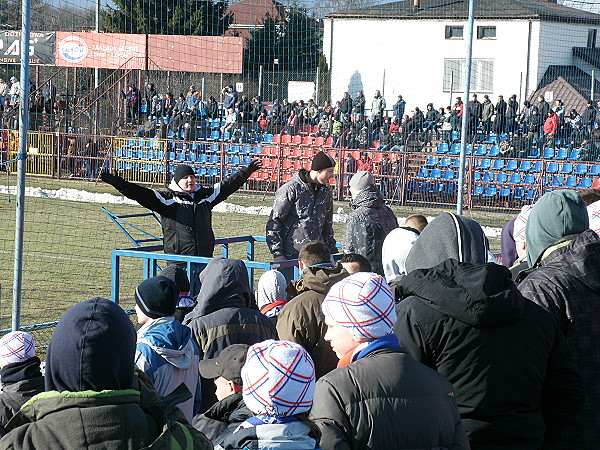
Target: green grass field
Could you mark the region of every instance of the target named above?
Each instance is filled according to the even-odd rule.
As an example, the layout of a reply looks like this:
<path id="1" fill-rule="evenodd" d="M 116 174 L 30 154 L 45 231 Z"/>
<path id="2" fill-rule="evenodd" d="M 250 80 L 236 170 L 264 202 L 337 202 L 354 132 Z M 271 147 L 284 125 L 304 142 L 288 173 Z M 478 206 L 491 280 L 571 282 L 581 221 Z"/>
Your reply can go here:
<path id="1" fill-rule="evenodd" d="M 109 297 L 111 276 L 110 261 L 111 249 L 132 247 L 132 243 L 117 228 L 101 210 L 102 205 L 115 214 L 128 214 L 147 211 L 139 206 L 92 203 L 46 198 L 26 197 L 21 325 L 25 326 L 57 320 L 68 307 L 79 301 L 96 296 Z M 14 253 L 14 236 L 16 203 L 14 195 L 0 193 L 0 301 L 0 329 L 9 328 L 11 319 Z M 245 214 L 213 213 L 213 227 L 217 237 L 244 235 L 264 235 L 266 216 Z M 111 187 L 100 183 L 28 177 L 27 186 L 46 190 L 75 189 L 98 193 L 117 194 Z M 133 308 L 132 294 L 134 286 L 142 280 L 142 261 L 123 260 L 121 271 L 121 302 L 124 308 Z M 244 193 L 231 196 L 228 202 L 244 206 L 270 206 L 273 197 L 270 193 L 257 195 Z M 470 212 L 469 216 L 488 226 L 501 227 L 512 215 L 500 212 Z M 401 217 L 416 213 L 433 216 L 450 209 L 394 207 L 396 214 Z M 132 222 L 155 235 L 161 236 L 160 227 L 149 217 Z M 265 244 L 258 243 L 256 249 L 256 260 L 269 261 L 270 255 Z M 233 257 L 245 258 L 246 244 L 234 244 L 230 250 Z M 52 329 L 35 332 L 39 345 L 46 346 Z M 15 186 L 15 177 L 1 174 L 0 185 Z M 343 224 L 337 222 L 334 227 L 337 240 L 341 241 L 343 234 Z M 336 202 L 335 211 L 340 207 L 349 212 L 348 202 Z M 492 249 L 497 250 L 499 245 L 497 240 L 491 240 Z"/>

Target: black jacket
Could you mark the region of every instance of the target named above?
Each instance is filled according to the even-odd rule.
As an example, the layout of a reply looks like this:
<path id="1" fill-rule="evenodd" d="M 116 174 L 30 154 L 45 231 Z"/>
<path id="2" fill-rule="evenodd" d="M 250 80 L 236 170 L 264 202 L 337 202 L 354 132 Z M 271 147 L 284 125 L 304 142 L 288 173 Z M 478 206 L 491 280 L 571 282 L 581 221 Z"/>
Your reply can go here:
<path id="1" fill-rule="evenodd" d="M 253 415 L 244 402 L 242 393 L 238 392 L 230 395 L 214 404 L 210 409 L 205 412 L 205 416 L 223 423 L 218 437 L 212 441 L 214 446 L 221 445 L 237 428 L 240 424 Z"/>
<path id="2" fill-rule="evenodd" d="M 556 442 L 571 418 L 581 409 L 584 395 L 583 384 L 570 352 L 556 322 L 543 309 L 522 297 L 511 279 L 510 271 L 506 268 L 492 263 L 472 264 L 449 259 L 430 269 L 415 269 L 397 283 L 396 292 L 401 298 L 396 308 L 398 316 L 395 331 L 401 342 L 415 358 L 446 376 L 455 388 L 457 404 L 472 447 L 479 448 L 539 449 L 544 442 Z"/>
<path id="3" fill-rule="evenodd" d="M 405 350 L 396 348 L 375 350 L 359 360 L 331 372 L 317 381 L 310 417 L 321 430 L 320 447 L 324 449 L 388 450 L 397 449 L 468 449 L 469 445 L 457 411 L 452 386 L 444 377 L 414 360 Z"/>
<path id="4" fill-rule="evenodd" d="M 257 309 L 249 284 L 247 272 L 244 264 L 241 260 L 217 258 L 211 261 L 200 274 L 201 289 L 197 297 L 197 306 L 185 316 L 184 323 L 191 329 L 193 337 L 198 345 L 202 359 L 216 358 L 224 348 L 232 344 L 246 344 L 250 345 L 269 339 L 277 339 L 277 332 L 269 318 L 261 314 Z M 203 397 L 200 412 L 204 412 L 216 401 L 214 381 L 202 379 L 202 393 Z"/>
<path id="5" fill-rule="evenodd" d="M 212 257 L 214 248 L 215 238 L 212 226 L 212 209 L 240 188 L 252 174 L 252 170 L 247 166 L 212 187 L 198 187 L 194 194 L 185 193 L 173 180 L 167 190 L 163 191 L 153 190 L 127 181 L 120 177 L 116 176 L 111 184 L 120 192 L 127 197 L 138 202 L 142 206 L 158 213 L 161 217 L 163 232 L 164 252 L 172 254 Z"/>
<path id="6" fill-rule="evenodd" d="M 5 426 L 8 422 L 28 400 L 39 393 L 44 392 L 44 379 L 40 370 L 40 361 L 38 357 L 33 357 L 23 362 L 13 363 L 4 366 L 0 375 L 0 379 L 3 385 L 0 395 L 0 436 L 5 434 Z"/>
<path id="7" fill-rule="evenodd" d="M 551 246 L 552 251 L 544 258 L 539 260 L 533 268 L 519 274 L 518 280 L 522 280 L 518 287 L 524 296 L 549 311 L 556 319 L 564 333 L 571 349 L 574 353 L 586 387 L 586 396 L 584 408 L 573 429 L 568 431 L 569 448 L 597 448 L 600 441 L 600 388 L 598 379 L 600 363 L 600 239 L 593 230 L 588 229 L 577 235 L 566 236 Z"/>

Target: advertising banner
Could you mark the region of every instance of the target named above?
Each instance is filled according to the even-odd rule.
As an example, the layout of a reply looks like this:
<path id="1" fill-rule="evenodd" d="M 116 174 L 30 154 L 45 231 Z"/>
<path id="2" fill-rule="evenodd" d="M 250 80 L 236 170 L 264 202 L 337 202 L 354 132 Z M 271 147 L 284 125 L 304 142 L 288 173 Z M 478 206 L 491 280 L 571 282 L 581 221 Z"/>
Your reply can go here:
<path id="1" fill-rule="evenodd" d="M 65 32 L 57 32 L 56 43 L 56 66 L 116 69 L 145 69 L 146 41 L 146 35 L 81 32 L 77 33 Z"/>
<path id="2" fill-rule="evenodd" d="M 32 65 L 55 65 L 55 50 L 56 32 L 38 32 L 30 31 L 29 60 Z M 21 60 L 21 31 L 0 31 L 0 64 L 20 64 Z"/>
<path id="3" fill-rule="evenodd" d="M 216 73 L 242 73 L 242 63 L 244 39 L 240 37 L 224 36 L 185 36 L 149 35 L 148 42 L 148 69 L 153 70 Z"/>

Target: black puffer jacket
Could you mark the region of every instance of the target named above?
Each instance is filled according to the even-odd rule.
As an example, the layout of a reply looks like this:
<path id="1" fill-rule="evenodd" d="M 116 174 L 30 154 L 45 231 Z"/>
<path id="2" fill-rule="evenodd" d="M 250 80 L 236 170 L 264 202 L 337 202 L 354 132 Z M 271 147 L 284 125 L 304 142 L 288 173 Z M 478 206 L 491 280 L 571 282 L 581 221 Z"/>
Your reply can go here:
<path id="1" fill-rule="evenodd" d="M 230 395 L 214 404 L 205 414 L 206 417 L 221 422 L 222 426 L 219 435 L 213 442 L 213 446 L 221 445 L 237 428 L 240 424 L 253 415 L 244 402 L 242 393 L 238 392 Z"/>
<path id="2" fill-rule="evenodd" d="M 202 359 L 209 359 L 216 358 L 224 348 L 232 344 L 246 344 L 250 345 L 269 339 L 277 339 L 277 332 L 270 319 L 258 311 L 248 281 L 248 273 L 242 260 L 217 258 L 211 261 L 200 274 L 201 289 L 197 297 L 197 306 L 185 316 L 184 323 L 192 330 L 192 335 L 198 345 Z M 203 399 L 200 412 L 203 412 L 216 402 L 214 381 L 202 379 L 202 391 Z"/>
<path id="3" fill-rule="evenodd" d="M 518 279 L 526 278 L 517 286 L 524 296 L 537 304 L 550 311 L 560 325 L 574 354 L 586 388 L 586 397 L 584 407 L 574 426 L 567 435 L 569 448 L 592 449 L 597 448 L 600 441 L 600 387 L 598 378 L 600 365 L 600 239 L 593 230 L 588 229 L 577 235 L 568 236 L 556 242 L 532 268 L 520 274 Z"/>
<path id="4" fill-rule="evenodd" d="M 0 379 L 3 385 L 0 395 L 0 436 L 5 434 L 4 427 L 8 422 L 28 400 L 39 393 L 44 392 L 44 379 L 40 370 L 40 361 L 38 357 L 34 357 L 22 362 L 8 364 L 2 368 Z"/>
<path id="5" fill-rule="evenodd" d="M 212 224 L 212 208 L 223 201 L 241 187 L 253 172 L 250 167 L 245 167 L 211 187 L 198 187 L 194 194 L 185 193 L 173 180 L 166 191 L 157 191 L 129 182 L 115 175 L 111 184 L 120 192 L 127 197 L 138 202 L 142 206 L 158 213 L 161 217 L 163 231 L 164 253 L 212 257 L 215 240 Z"/>
<path id="6" fill-rule="evenodd" d="M 319 240 L 324 241 L 333 253 L 337 252 L 333 229 L 333 199 L 330 187 L 318 185 L 316 191 L 314 184 L 307 181 L 308 173 L 305 169 L 301 169 L 298 173 L 294 174 L 291 180 L 279 188 L 276 193 L 272 211 L 266 226 L 266 240 L 273 257 L 284 256 L 288 259 L 297 258 L 299 251 L 307 242 Z"/>
<path id="7" fill-rule="evenodd" d="M 508 268 L 491 263 L 476 264 L 449 259 L 429 269 L 414 270 L 398 282 L 396 290 L 401 299 L 396 308 L 398 320 L 394 329 L 401 342 L 416 359 L 445 375 L 455 388 L 458 407 L 471 444 L 475 448 L 539 449 L 543 442 L 555 442 L 571 418 L 581 408 L 584 392 L 582 381 L 569 351 L 557 325 L 543 309 L 523 298 L 512 281 Z"/>
<path id="8" fill-rule="evenodd" d="M 358 253 L 367 258 L 371 264 L 372 270 L 383 276 L 382 253 L 383 242 L 388 233 L 398 227 L 397 219 L 391 209 L 385 203 L 382 195 L 376 186 L 371 186 L 366 189 L 360 190 L 350 205 L 353 210 L 348 217 L 346 224 L 344 240 L 342 245 L 344 253 Z"/>
<path id="9" fill-rule="evenodd" d="M 322 432 L 320 447 L 324 449 L 354 449 L 358 450 L 379 449 L 468 449 L 469 445 L 457 411 L 451 384 L 441 375 L 417 362 L 401 348 L 376 350 L 359 360 L 331 372 L 317 382 L 310 418 L 316 422 Z"/>

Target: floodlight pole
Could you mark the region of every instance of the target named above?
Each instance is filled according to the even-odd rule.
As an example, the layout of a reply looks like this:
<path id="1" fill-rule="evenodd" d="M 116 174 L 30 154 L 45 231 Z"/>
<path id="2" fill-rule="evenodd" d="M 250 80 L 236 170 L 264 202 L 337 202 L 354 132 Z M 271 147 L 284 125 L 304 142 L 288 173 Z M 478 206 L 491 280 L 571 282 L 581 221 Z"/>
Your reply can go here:
<path id="1" fill-rule="evenodd" d="M 475 0 L 469 0 L 469 10 L 466 40 L 467 44 L 466 67 L 464 83 L 464 96 L 461 129 L 460 164 L 458 182 L 457 198 L 456 211 L 459 216 L 463 211 L 465 172 L 467 137 L 467 132 L 469 116 L 469 106 L 470 84 L 472 60 L 472 48 L 473 38 L 474 18 Z"/>
<path id="2" fill-rule="evenodd" d="M 19 122 L 19 130 L 17 166 L 17 182 L 15 234 L 14 267 L 13 290 L 12 319 L 11 327 L 14 332 L 20 328 L 20 317 L 22 298 L 23 237 L 24 233 L 25 187 L 25 180 L 27 149 L 27 142 L 29 122 L 29 57 L 31 14 L 31 0 L 22 0 L 22 14 L 21 51 Z"/>
<path id="3" fill-rule="evenodd" d="M 100 76 L 99 69 L 97 66 L 94 70 L 94 85 L 96 98 L 95 105 L 95 111 L 93 125 L 93 132 L 97 140 L 98 130 L 99 101 L 98 100 L 99 94 Z M 95 32 L 98 33 L 100 32 L 100 16 L 101 0 L 96 0 L 95 17 Z"/>

